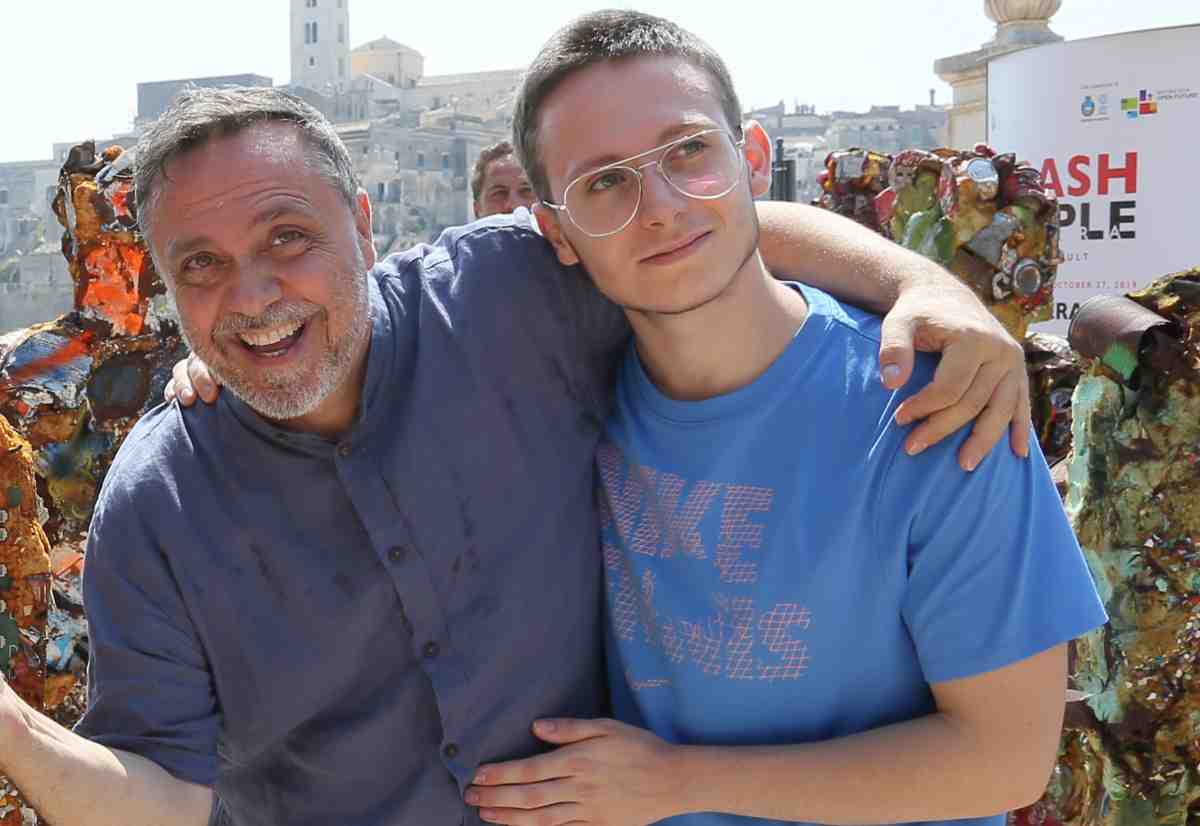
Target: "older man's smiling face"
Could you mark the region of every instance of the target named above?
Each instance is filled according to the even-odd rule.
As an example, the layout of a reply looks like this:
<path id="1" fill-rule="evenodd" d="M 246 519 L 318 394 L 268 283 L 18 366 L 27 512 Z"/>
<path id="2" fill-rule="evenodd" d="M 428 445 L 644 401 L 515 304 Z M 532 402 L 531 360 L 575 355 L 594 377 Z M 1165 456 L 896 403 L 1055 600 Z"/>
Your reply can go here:
<path id="1" fill-rule="evenodd" d="M 319 417 L 347 389 L 357 402 L 362 377 L 370 331 L 366 271 L 375 261 L 370 232 L 370 210 L 364 194 L 352 210 L 340 191 L 305 161 L 312 152 L 294 125 L 276 121 L 255 126 L 230 136 L 217 138 L 172 160 L 146 215 L 151 245 L 175 298 L 188 343 L 228 387 L 263 415 L 304 429 L 306 417 Z"/>

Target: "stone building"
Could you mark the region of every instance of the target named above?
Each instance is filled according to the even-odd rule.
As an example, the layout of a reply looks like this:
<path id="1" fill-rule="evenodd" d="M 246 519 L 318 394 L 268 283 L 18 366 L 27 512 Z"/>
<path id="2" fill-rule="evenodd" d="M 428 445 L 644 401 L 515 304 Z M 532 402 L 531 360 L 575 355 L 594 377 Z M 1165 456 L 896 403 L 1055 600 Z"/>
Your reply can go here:
<path id="1" fill-rule="evenodd" d="M 1062 0 L 984 0 L 984 13 L 997 25 L 994 37 L 977 50 L 936 60 L 934 72 L 953 88 L 953 102 L 949 109 L 947 144 L 952 146 L 967 147 L 987 140 L 987 67 L 989 62 L 1007 54 L 1047 43 L 1059 42 L 1064 39 L 1049 28 L 1049 22 L 1062 5 Z"/>
<path id="2" fill-rule="evenodd" d="M 256 86 L 271 87 L 273 83 L 271 78 L 255 74 L 238 74 L 230 75 L 137 83 L 137 114 L 134 126 L 140 127 L 153 121 L 161 115 L 179 92 L 188 87 L 209 88 L 218 88 L 228 86 Z M 61 144 L 64 151 L 74 144 Z"/>
<path id="3" fill-rule="evenodd" d="M 290 0 L 290 26 L 291 84 L 327 94 L 335 94 L 346 86 L 351 78 L 348 0 Z"/>
<path id="4" fill-rule="evenodd" d="M 873 106 L 866 112 L 836 111 L 820 115 L 813 106 L 797 103 L 789 113 L 783 101 L 774 106 L 759 108 L 744 114 L 744 119 L 758 120 L 773 140 L 782 138 L 784 142 L 784 157 L 796 161 L 797 201 L 807 202 L 820 195 L 815 176 L 824 168 L 824 160 L 829 152 L 854 147 L 866 148 L 891 154 L 907 148 L 929 149 L 947 145 L 947 107 L 935 104 L 932 95 L 928 105 L 919 104 L 909 110 L 896 105 Z"/>

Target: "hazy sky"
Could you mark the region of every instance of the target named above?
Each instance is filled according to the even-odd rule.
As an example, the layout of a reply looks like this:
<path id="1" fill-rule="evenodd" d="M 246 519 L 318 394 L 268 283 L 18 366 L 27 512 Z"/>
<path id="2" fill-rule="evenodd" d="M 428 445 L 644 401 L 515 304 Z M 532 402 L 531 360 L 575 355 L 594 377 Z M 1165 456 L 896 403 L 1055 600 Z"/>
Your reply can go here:
<path id="1" fill-rule="evenodd" d="M 288 0 L 124 0 L 114 5 L 87 0 L 0 0 L 0 161 L 50 158 L 52 142 L 106 136 L 129 129 L 135 112 L 137 82 L 237 73 L 259 73 L 283 84 L 289 80 Z M 814 104 L 820 109 L 864 109 L 873 103 L 910 105 L 927 102 L 930 87 L 944 103 L 951 93 L 931 71 L 934 59 L 975 49 L 992 37 L 993 26 L 983 14 L 983 0 L 800 0 L 749 3 L 726 0 L 645 0 L 632 7 L 671 18 L 710 42 L 728 62 L 746 108 L 787 100 Z M 470 0 L 350 0 L 350 40 L 353 46 L 384 34 L 424 53 L 426 74 L 517 68 L 526 64 L 549 34 L 573 15 L 605 6 L 604 0 L 505 3 Z M 1200 22 L 1196 0 L 1066 0 L 1051 26 L 1068 40 L 1139 29 Z"/>

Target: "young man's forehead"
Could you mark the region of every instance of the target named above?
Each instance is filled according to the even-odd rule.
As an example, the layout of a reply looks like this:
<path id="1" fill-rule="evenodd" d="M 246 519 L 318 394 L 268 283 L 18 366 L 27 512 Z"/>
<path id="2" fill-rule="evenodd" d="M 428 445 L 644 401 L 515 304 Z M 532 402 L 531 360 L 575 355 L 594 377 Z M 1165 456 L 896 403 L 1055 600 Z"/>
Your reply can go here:
<path id="1" fill-rule="evenodd" d="M 737 124 L 726 124 L 718 82 L 705 69 L 677 56 L 650 55 L 643 57 L 601 61 L 572 73 L 548 96 L 539 125 L 540 141 L 545 150 L 558 156 L 558 160 L 569 159 L 572 167 L 587 167 L 618 161 L 687 133 L 715 127 L 732 128 Z M 589 120 L 586 134 L 565 141 L 565 135 L 582 120 Z"/>

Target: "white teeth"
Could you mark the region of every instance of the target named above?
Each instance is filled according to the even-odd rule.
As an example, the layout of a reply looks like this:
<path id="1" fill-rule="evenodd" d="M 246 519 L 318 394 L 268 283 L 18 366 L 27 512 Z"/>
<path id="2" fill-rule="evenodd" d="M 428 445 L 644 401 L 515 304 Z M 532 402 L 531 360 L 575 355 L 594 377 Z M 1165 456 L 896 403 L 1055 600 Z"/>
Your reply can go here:
<path id="1" fill-rule="evenodd" d="M 239 336 L 248 346 L 259 347 L 269 346 L 285 339 L 292 335 L 303 326 L 303 322 L 293 322 L 288 324 L 263 330 L 253 330 L 240 333 Z"/>

